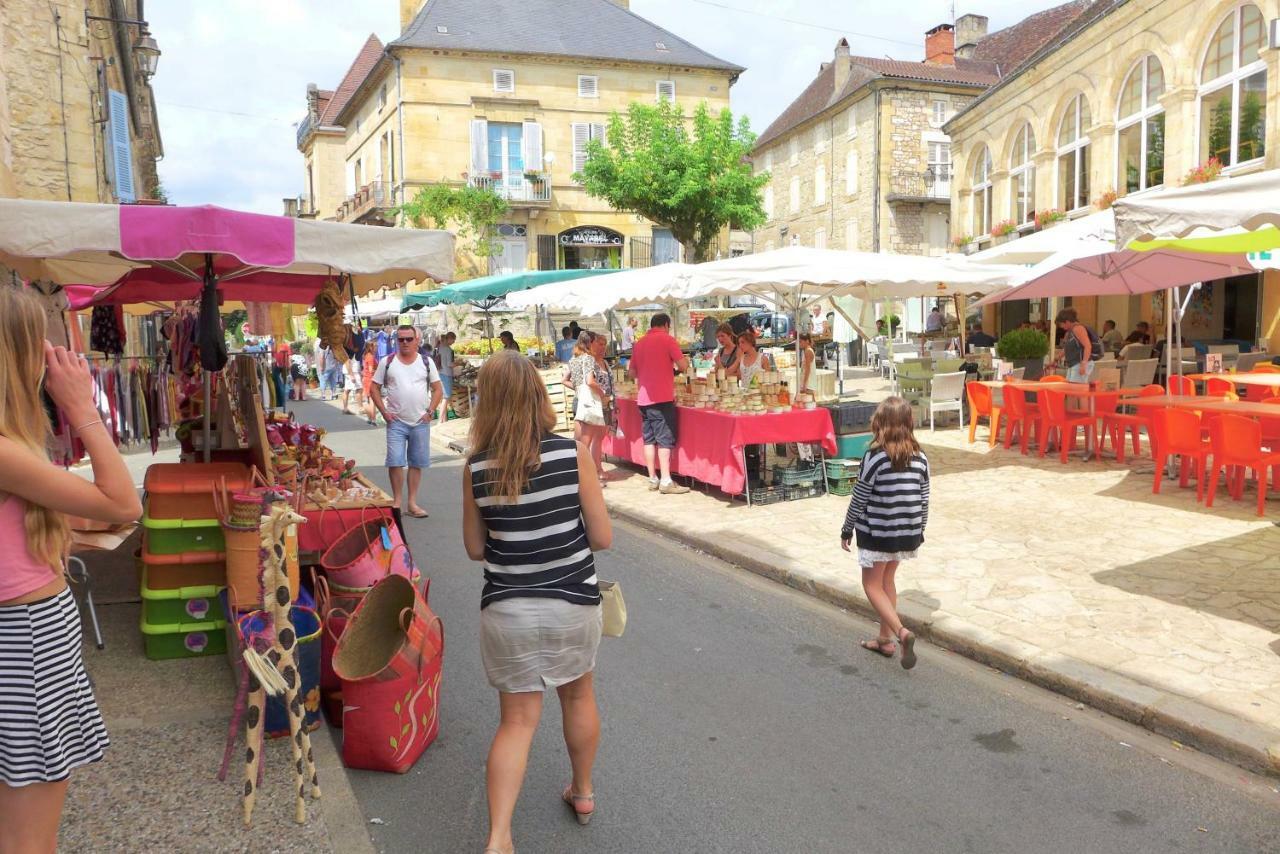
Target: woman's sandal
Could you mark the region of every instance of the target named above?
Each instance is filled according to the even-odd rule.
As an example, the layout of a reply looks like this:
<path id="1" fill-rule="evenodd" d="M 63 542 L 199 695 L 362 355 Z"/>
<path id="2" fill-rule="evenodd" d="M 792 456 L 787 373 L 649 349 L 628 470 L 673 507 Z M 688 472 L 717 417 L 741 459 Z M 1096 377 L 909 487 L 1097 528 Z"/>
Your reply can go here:
<path id="1" fill-rule="evenodd" d="M 900 634 L 899 638 L 902 644 L 902 651 L 901 666 L 905 669 L 910 670 L 917 664 L 917 658 L 914 652 L 914 645 L 916 638 L 912 632 L 903 627 Z"/>
<path id="2" fill-rule="evenodd" d="M 566 788 L 562 796 L 563 801 L 570 806 L 578 823 L 584 826 L 588 825 L 594 813 L 594 794 L 588 795 L 576 795 L 572 793 L 572 786 Z M 584 810 L 579 807 L 580 801 L 589 804 L 589 809 Z"/>
<path id="3" fill-rule="evenodd" d="M 860 646 L 865 649 L 879 654 L 887 658 L 892 658 L 896 653 L 896 646 L 892 638 L 876 638 L 876 639 L 861 641 Z"/>

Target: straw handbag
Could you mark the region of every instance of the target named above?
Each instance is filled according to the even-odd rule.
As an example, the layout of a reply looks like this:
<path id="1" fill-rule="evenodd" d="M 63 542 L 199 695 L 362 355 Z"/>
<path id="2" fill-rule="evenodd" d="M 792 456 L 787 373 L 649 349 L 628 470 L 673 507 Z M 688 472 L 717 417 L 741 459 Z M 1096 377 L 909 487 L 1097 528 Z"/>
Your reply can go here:
<path id="1" fill-rule="evenodd" d="M 620 586 L 617 582 L 600 580 L 598 584 L 602 599 L 603 623 L 603 635 L 610 637 L 621 637 L 625 631 L 627 620 L 627 609 Z"/>

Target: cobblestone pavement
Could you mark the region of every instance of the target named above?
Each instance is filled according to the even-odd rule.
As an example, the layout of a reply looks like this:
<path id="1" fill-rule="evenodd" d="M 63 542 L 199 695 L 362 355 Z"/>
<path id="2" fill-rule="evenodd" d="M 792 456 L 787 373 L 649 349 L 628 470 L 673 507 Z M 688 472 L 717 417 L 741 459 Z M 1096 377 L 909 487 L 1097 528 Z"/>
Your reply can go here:
<path id="1" fill-rule="evenodd" d="M 1280 770 L 1280 532 L 1280 501 L 1260 520 L 1249 492 L 1240 503 L 1221 496 L 1213 509 L 1196 503 L 1194 492 L 1167 481 L 1160 496 L 1151 494 L 1153 464 L 1148 457 L 1126 462 L 1042 459 L 987 446 L 985 425 L 975 445 L 957 428 L 918 432 L 933 465 L 933 495 L 927 541 L 918 558 L 898 572 L 903 615 L 937 642 L 1252 767 Z M 832 496 L 751 509 L 714 491 L 656 498 L 633 469 L 622 468 L 605 494 L 614 512 L 719 556 L 835 602 L 866 610 L 856 563 L 839 549 L 838 534 L 848 500 Z M 870 400 L 888 393 L 878 380 L 846 385 Z M 437 431 L 444 444 L 465 434 L 465 421 Z"/>

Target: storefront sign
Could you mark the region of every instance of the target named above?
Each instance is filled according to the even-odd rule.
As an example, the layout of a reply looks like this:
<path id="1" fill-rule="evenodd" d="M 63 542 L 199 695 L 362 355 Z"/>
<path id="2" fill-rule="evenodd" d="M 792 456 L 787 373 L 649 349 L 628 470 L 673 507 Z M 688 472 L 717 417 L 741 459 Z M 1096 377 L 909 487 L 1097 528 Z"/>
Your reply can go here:
<path id="1" fill-rule="evenodd" d="M 600 227 L 585 226 L 568 230 L 560 234 L 558 239 L 561 246 L 585 246 L 622 247 L 624 240 L 620 233 Z"/>

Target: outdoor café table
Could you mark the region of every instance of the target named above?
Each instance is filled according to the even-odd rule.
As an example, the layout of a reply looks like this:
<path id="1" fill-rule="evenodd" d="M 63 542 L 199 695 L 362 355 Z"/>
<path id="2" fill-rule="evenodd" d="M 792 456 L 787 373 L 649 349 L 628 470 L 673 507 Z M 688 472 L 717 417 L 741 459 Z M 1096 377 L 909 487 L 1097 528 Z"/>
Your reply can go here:
<path id="1" fill-rule="evenodd" d="M 1230 414 L 1254 418 L 1267 418 L 1280 419 L 1280 408 L 1274 405 L 1245 401 L 1233 401 L 1219 395 L 1198 396 L 1188 395 L 1157 395 L 1145 397 L 1127 397 L 1122 400 L 1124 404 L 1140 408 L 1175 408 L 1222 414 Z"/>
<path id="2" fill-rule="evenodd" d="M 672 456 L 672 472 L 721 488 L 723 492 L 733 495 L 745 494 L 747 479 L 745 448 L 749 445 L 780 443 L 820 443 L 826 454 L 834 455 L 838 450 L 830 412 L 822 407 L 812 410 L 794 409 L 783 414 L 737 415 L 712 410 L 678 407 L 678 440 Z M 607 432 L 603 444 L 604 453 L 642 467 L 645 463 L 639 407 L 634 399 L 617 398 L 615 410 L 616 430 Z"/>
<path id="3" fill-rule="evenodd" d="M 1064 382 L 1044 382 L 1028 380 L 1016 380 L 1006 381 L 993 380 L 980 382 L 994 390 L 998 390 L 1008 387 L 1020 389 L 1027 393 L 1038 392 L 1057 392 L 1073 398 L 1087 400 L 1090 416 L 1096 421 L 1098 416 L 1096 410 L 1096 400 L 1101 397 L 1115 397 L 1123 395 L 1123 390 L 1094 390 L 1089 384 Z M 1092 458 L 1094 451 L 1093 443 L 1086 438 L 1086 446 L 1084 457 L 1086 461 Z"/>
<path id="4" fill-rule="evenodd" d="M 1221 379 L 1238 386 L 1250 386 L 1275 388 L 1280 389 L 1280 373 L 1223 373 L 1203 373 L 1186 375 L 1188 379 L 1198 382 L 1202 382 L 1211 379 Z"/>

